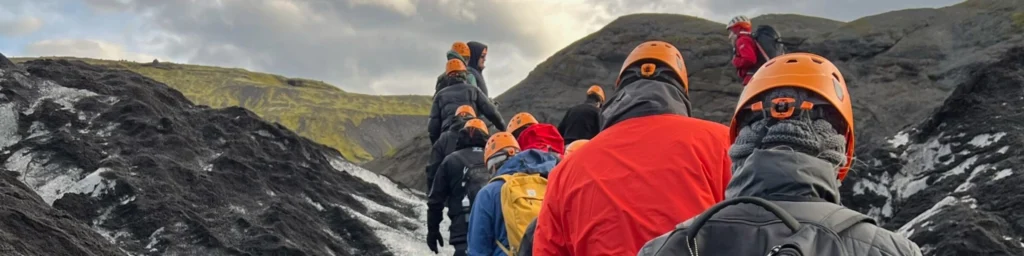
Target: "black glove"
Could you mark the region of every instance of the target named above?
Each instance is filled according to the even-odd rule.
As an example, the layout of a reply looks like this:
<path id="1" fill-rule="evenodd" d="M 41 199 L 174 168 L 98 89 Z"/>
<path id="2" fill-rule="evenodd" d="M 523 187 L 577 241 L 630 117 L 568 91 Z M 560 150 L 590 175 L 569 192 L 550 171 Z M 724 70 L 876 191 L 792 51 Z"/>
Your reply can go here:
<path id="1" fill-rule="evenodd" d="M 443 239 L 439 231 L 428 231 L 427 236 L 427 244 L 430 250 L 434 252 L 436 255 L 438 252 L 438 246 L 443 247 L 443 243 L 444 243 Z"/>

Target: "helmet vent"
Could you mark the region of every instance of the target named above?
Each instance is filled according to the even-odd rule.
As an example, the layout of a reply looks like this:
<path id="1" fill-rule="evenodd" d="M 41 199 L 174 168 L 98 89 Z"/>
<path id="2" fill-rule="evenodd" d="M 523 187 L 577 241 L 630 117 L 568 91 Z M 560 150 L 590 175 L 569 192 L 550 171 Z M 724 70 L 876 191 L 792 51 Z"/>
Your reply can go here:
<path id="1" fill-rule="evenodd" d="M 772 60 L 773 61 L 770 61 L 765 64 L 764 63 L 764 67 L 767 67 L 772 65 L 775 64 L 776 61 Z"/>
<path id="2" fill-rule="evenodd" d="M 834 78 L 836 81 L 840 81 L 841 80 L 838 74 L 834 72 L 830 74 L 834 77 Z"/>
<path id="3" fill-rule="evenodd" d="M 796 59 L 791 59 L 786 62 L 787 63 L 796 63 L 800 62 Z"/>
<path id="4" fill-rule="evenodd" d="M 811 58 L 812 61 L 819 64 L 823 64 L 823 60 L 816 58 Z"/>

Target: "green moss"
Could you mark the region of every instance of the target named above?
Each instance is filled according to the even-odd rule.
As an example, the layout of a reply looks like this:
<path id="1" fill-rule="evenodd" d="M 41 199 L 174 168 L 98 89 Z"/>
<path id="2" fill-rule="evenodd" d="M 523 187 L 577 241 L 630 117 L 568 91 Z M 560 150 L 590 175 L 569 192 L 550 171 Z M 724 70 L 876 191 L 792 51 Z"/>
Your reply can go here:
<path id="1" fill-rule="evenodd" d="M 400 115 L 427 116 L 432 99 L 426 96 L 378 96 L 345 92 L 334 86 L 320 81 L 290 78 L 264 73 L 252 72 L 242 69 L 179 64 L 163 62 L 156 64 L 74 58 L 67 58 L 85 61 L 90 64 L 133 71 L 163 83 L 181 92 L 196 104 L 206 105 L 216 108 L 239 106 L 249 109 L 267 120 L 278 122 L 299 134 L 336 149 L 348 160 L 358 163 L 372 160 L 373 156 L 355 141 L 345 137 L 345 128 L 358 126 L 364 119 Z M 33 58 L 15 58 L 16 63 L 27 61 Z"/>
<path id="2" fill-rule="evenodd" d="M 1024 31 L 1024 12 L 1015 12 L 1011 17 L 1014 27 L 1020 31 Z"/>

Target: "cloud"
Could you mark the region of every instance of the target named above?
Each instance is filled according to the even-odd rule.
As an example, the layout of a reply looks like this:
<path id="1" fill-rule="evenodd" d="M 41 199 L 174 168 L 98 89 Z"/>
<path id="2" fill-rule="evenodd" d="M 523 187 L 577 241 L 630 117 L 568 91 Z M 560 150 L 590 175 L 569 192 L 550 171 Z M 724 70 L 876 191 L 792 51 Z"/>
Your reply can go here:
<path id="1" fill-rule="evenodd" d="M 150 55 L 130 52 L 126 52 L 121 46 L 98 40 L 78 39 L 57 39 L 55 40 L 44 40 L 32 43 L 25 47 L 24 52 L 30 56 L 73 56 L 99 59 L 118 60 L 127 60 L 141 62 L 147 62 L 157 58 Z"/>
<path id="2" fill-rule="evenodd" d="M 41 19 L 34 17 L 24 17 L 20 19 L 10 20 L 0 20 L 0 35 L 11 36 L 18 36 L 22 35 L 29 34 L 38 30 L 44 25 Z"/>
<path id="3" fill-rule="evenodd" d="M 754 15 L 766 13 L 798 13 L 845 20 L 889 10 L 920 6 L 934 6 L 956 2 L 952 0 L 909 0 L 898 3 L 880 0 L 844 1 L 790 0 L 768 1 L 740 0 L 563 0 L 559 1 L 537 0 L 353 0 L 333 1 L 311 0 L 228 0 L 204 1 L 125 0 L 85 0 L 85 4 L 95 10 L 133 14 L 135 27 L 123 32 L 127 39 L 115 40 L 138 50 L 190 63 L 248 68 L 254 70 L 327 81 L 348 91 L 378 94 L 432 94 L 434 79 L 442 70 L 445 51 L 453 41 L 479 41 L 490 45 L 488 63 L 485 73 L 493 97 L 523 79 L 538 63 L 576 40 L 594 32 L 621 15 L 642 12 L 677 13 L 698 16 L 722 22 L 737 14 Z"/>

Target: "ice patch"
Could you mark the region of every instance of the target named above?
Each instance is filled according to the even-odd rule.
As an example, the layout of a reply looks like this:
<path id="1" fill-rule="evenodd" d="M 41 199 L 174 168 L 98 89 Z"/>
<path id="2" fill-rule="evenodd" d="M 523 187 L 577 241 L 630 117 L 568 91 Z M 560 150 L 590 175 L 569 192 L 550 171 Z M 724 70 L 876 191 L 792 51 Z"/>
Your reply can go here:
<path id="1" fill-rule="evenodd" d="M 978 147 L 985 147 L 990 145 L 995 142 L 996 142 L 1006 135 L 1005 131 L 994 134 L 982 134 L 975 136 L 968 144 Z"/>
<path id="2" fill-rule="evenodd" d="M 17 133 L 18 131 L 18 113 L 14 108 L 14 104 L 4 104 L 0 106 L 0 149 L 4 149 L 16 143 L 22 139 Z"/>
<path id="3" fill-rule="evenodd" d="M 970 189 L 974 187 L 974 183 L 972 182 L 978 174 L 985 170 L 990 166 L 984 164 L 980 165 L 973 169 L 973 170 L 967 179 L 953 191 L 956 192 L 965 192 Z"/>
<path id="4" fill-rule="evenodd" d="M 43 165 L 44 159 L 36 160 L 36 154 L 31 153 L 27 148 L 23 148 L 11 154 L 4 166 L 9 170 L 16 171 L 21 173 L 20 180 L 31 188 L 48 204 L 52 206 L 53 201 L 59 199 L 68 189 L 73 187 L 81 180 L 76 174 L 82 171 L 77 168 L 63 168 L 52 165 Z"/>
<path id="5" fill-rule="evenodd" d="M 45 101 L 50 100 L 62 106 L 62 110 L 66 110 L 74 113 L 76 112 L 73 106 L 75 102 L 85 97 L 97 96 L 97 94 L 87 90 L 70 88 L 61 86 L 49 80 L 45 80 L 39 83 L 34 83 L 26 81 L 22 84 L 36 84 L 40 94 L 43 96 L 35 101 L 25 114 L 29 115 L 33 114 L 36 107 Z"/>
<path id="6" fill-rule="evenodd" d="M 979 156 L 973 156 L 963 161 L 961 164 L 960 164 L 946 172 L 936 181 L 938 181 L 946 178 L 952 176 L 964 174 L 967 169 L 971 167 L 977 160 Z"/>
<path id="7" fill-rule="evenodd" d="M 153 248 L 159 243 L 158 236 L 162 234 L 165 230 L 165 229 L 166 228 L 162 227 L 155 231 L 149 236 L 150 240 L 150 241 L 145 248 L 146 249 L 150 252 L 157 252 L 157 248 Z"/>
<path id="8" fill-rule="evenodd" d="M 1007 168 L 1009 169 L 1004 169 L 996 173 L 993 179 L 993 181 L 1002 179 L 1007 177 L 1013 174 L 1013 173 L 1012 169 Z"/>
<path id="9" fill-rule="evenodd" d="M 997 153 L 1001 154 L 1005 154 L 1009 150 L 1009 146 L 1004 146 L 998 150 Z"/>
<path id="10" fill-rule="evenodd" d="M 425 240 L 425 233 L 412 233 L 408 231 L 403 231 L 392 228 L 371 218 L 353 210 L 345 207 L 340 207 L 360 221 L 368 225 L 388 248 L 392 252 L 396 255 L 434 255 L 423 243 Z M 454 254 L 454 249 L 450 246 L 438 247 L 440 255 L 449 255 Z"/>
<path id="11" fill-rule="evenodd" d="M 74 187 L 65 192 L 66 193 L 76 193 L 87 194 L 92 197 L 97 198 L 106 192 L 112 190 L 116 184 L 116 181 L 108 180 L 100 176 L 105 172 L 110 171 L 109 169 L 104 167 L 105 168 L 99 168 L 82 179 L 77 182 Z M 58 197 L 63 195 L 64 193 L 62 193 Z"/>
<path id="12" fill-rule="evenodd" d="M 907 144 L 909 141 L 909 135 L 904 131 L 900 131 L 902 132 L 897 133 L 894 137 L 888 140 L 888 143 L 893 147 L 900 147 Z"/>
<path id="13" fill-rule="evenodd" d="M 233 212 L 240 214 L 247 214 L 247 212 L 243 207 L 235 205 L 229 205 L 229 209 Z M 312 201 L 308 198 L 307 196 L 307 200 Z"/>
<path id="14" fill-rule="evenodd" d="M 899 194 L 901 199 L 906 199 L 915 194 L 927 188 L 928 186 L 927 177 L 921 177 L 923 178 L 916 179 L 911 181 L 904 186 L 904 189 L 900 190 L 898 194 Z"/>
<path id="15" fill-rule="evenodd" d="M 305 195 L 305 200 L 311 205 L 315 207 L 319 211 L 324 211 L 324 207 L 319 203 L 313 201 L 310 197 L 306 196 Z"/>
<path id="16" fill-rule="evenodd" d="M 336 157 L 331 157 L 330 163 L 334 169 L 341 171 L 346 172 L 366 182 L 378 185 L 382 190 L 384 192 L 396 198 L 411 204 L 424 204 L 423 197 L 423 193 L 405 188 L 401 188 L 389 179 L 381 175 L 374 173 Z"/>
<path id="17" fill-rule="evenodd" d="M 941 211 L 944 207 L 953 205 L 959 201 L 951 196 L 947 196 L 937 203 L 931 208 L 922 213 L 899 228 L 897 232 L 905 237 L 910 238 L 914 233 L 919 224 L 922 223 Z"/>

